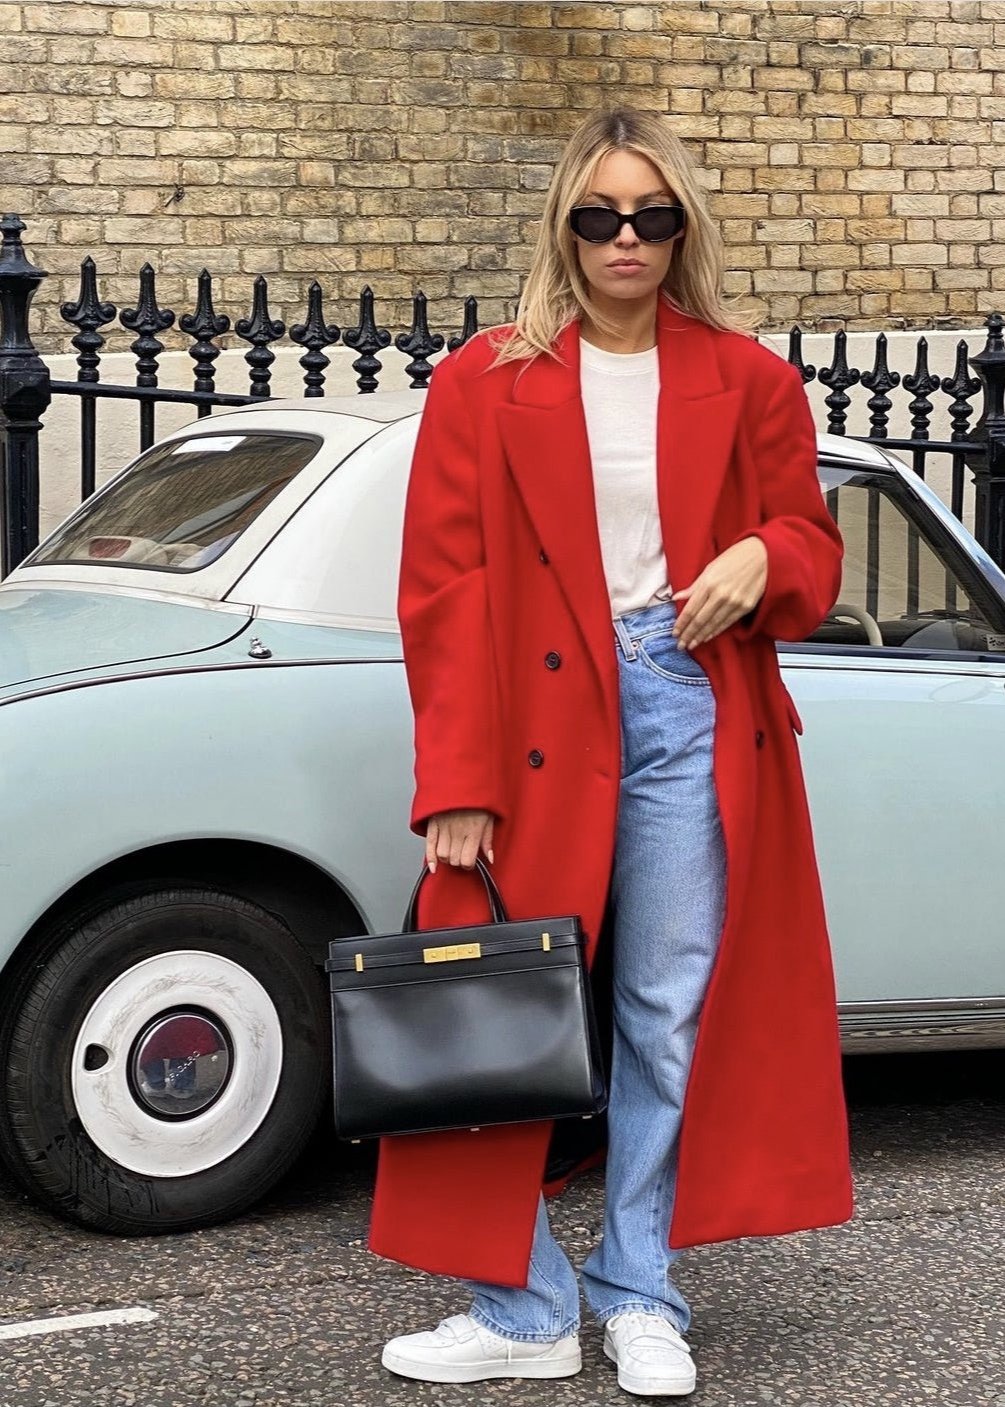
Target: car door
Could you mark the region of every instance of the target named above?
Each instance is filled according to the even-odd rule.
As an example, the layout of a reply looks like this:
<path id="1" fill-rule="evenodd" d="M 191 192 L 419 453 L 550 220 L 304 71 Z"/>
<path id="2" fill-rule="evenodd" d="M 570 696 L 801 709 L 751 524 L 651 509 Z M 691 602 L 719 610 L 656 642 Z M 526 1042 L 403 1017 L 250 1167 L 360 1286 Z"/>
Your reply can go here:
<path id="1" fill-rule="evenodd" d="M 1001 863 L 1000 818 L 1005 783 L 1005 577 L 912 471 L 845 465 L 821 465 L 821 486 L 845 542 L 841 601 L 807 642 L 779 645 L 783 673 L 804 722 L 800 745 L 835 960 L 839 1000 L 866 1024 L 863 1004 L 889 1002 L 892 1024 L 923 1021 L 926 1010 L 954 1002 L 961 1013 L 974 1015 L 976 1001 L 998 998 L 998 1020 L 1005 1011 L 1005 948 L 997 883 Z"/>

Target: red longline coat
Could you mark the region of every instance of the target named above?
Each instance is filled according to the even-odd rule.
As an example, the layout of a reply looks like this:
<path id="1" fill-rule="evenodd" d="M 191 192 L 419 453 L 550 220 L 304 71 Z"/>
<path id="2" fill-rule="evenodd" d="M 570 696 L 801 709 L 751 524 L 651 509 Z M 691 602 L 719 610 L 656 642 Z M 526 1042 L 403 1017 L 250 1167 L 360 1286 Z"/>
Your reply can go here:
<path id="1" fill-rule="evenodd" d="M 714 770 L 727 858 L 726 908 L 720 947 L 702 1012 L 683 1111 L 676 1204 L 667 1240 L 674 1247 L 841 1223 L 853 1212 L 832 963 L 797 741 L 801 723 L 779 673 L 774 639 L 800 639 L 814 630 L 839 595 L 842 543 L 817 484 L 814 424 L 797 369 L 751 337 L 714 328 L 682 313 L 661 295 L 657 320 L 660 384 L 657 430 L 658 500 L 669 578 L 674 589 L 690 584 L 710 558 L 741 537 L 757 534 L 768 549 L 767 586 L 755 612 L 694 651 L 709 677 L 716 701 Z M 431 378 L 408 483 L 398 605 L 406 670 L 415 715 L 416 785 L 410 828 L 422 835 L 430 814 L 459 806 L 496 812 L 493 871 L 512 917 L 580 913 L 593 963 L 609 886 L 620 778 L 618 672 L 596 517 L 590 456 L 579 382 L 579 320 L 556 338 L 556 353 L 487 370 L 493 354 L 482 332 L 437 364 Z M 534 1123 L 382 1139 L 368 1245 L 373 1252 L 428 1271 L 524 1285 L 552 1123 Z M 421 891 L 420 927 L 489 921 L 478 876 L 442 863 Z M 545 666 L 550 651 L 560 654 L 560 668 Z"/>

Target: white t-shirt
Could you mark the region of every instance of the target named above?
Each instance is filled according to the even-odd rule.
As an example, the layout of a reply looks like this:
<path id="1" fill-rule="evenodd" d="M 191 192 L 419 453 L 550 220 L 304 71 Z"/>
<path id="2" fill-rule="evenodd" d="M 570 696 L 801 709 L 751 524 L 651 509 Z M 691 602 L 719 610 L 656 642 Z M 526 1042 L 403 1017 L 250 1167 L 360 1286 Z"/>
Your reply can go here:
<path id="1" fill-rule="evenodd" d="M 656 431 L 659 384 L 658 347 L 635 353 L 613 353 L 580 339 L 580 380 L 592 465 L 595 498 L 604 569 L 614 617 L 670 597 L 658 509 L 656 463 Z"/>

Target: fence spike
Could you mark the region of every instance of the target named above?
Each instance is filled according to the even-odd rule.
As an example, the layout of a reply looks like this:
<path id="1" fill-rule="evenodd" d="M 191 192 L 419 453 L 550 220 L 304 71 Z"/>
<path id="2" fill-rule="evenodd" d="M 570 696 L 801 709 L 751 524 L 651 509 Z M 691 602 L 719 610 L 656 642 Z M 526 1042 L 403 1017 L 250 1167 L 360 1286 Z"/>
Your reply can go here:
<path id="1" fill-rule="evenodd" d="M 870 436 L 881 437 L 887 434 L 889 415 L 893 403 L 886 393 L 900 384 L 900 373 L 889 370 L 887 358 L 887 339 L 885 333 L 880 332 L 876 339 L 876 350 L 873 368 L 862 373 L 861 384 L 873 392 L 867 403 L 870 413 Z"/>
<path id="2" fill-rule="evenodd" d="M 383 365 L 374 354 L 389 345 L 392 336 L 388 329 L 376 325 L 374 313 L 374 296 L 371 287 L 366 284 L 360 296 L 360 320 L 355 328 L 344 330 L 343 343 L 361 354 L 351 365 L 357 373 L 357 384 L 360 393 L 370 393 L 378 388 L 377 376 Z"/>
<path id="3" fill-rule="evenodd" d="M 305 372 L 305 397 L 319 397 L 324 395 L 325 370 L 330 364 L 330 360 L 321 349 L 337 342 L 341 334 L 341 330 L 336 323 L 329 324 L 325 322 L 323 311 L 323 292 L 319 281 L 313 280 L 308 291 L 308 312 L 306 322 L 292 326 L 289 332 L 291 340 L 308 349 L 298 362 Z"/>
<path id="4" fill-rule="evenodd" d="M 236 335 L 252 344 L 244 356 L 250 370 L 250 394 L 257 398 L 268 398 L 271 393 L 271 365 L 276 357 L 268 345 L 282 336 L 286 329 L 283 321 L 270 316 L 268 306 L 268 284 L 264 275 L 259 275 L 254 279 L 252 313 L 250 317 L 239 319 L 235 325 Z"/>
<path id="5" fill-rule="evenodd" d="M 222 350 L 212 339 L 225 333 L 230 327 L 230 317 L 215 312 L 212 295 L 212 276 L 204 267 L 198 278 L 198 290 L 195 312 L 181 315 L 178 325 L 181 331 L 196 340 L 188 350 L 194 361 L 194 390 L 201 392 L 213 392 L 215 384 L 215 369 L 213 364 Z M 207 405 L 205 409 L 208 415 L 211 408 Z"/>
<path id="6" fill-rule="evenodd" d="M 412 359 L 405 369 L 410 378 L 410 387 L 426 389 L 433 368 L 427 357 L 445 347 L 445 339 L 442 334 L 431 334 L 428 329 L 426 296 L 420 289 L 413 297 L 413 309 L 412 326 L 408 332 L 397 334 L 394 345 L 401 351 L 411 355 Z"/>
<path id="7" fill-rule="evenodd" d="M 804 363 L 802 355 L 802 330 L 795 324 L 790 328 L 789 337 L 789 346 L 788 361 L 799 369 L 804 384 L 815 378 L 816 370 L 814 365 Z"/>
<path id="8" fill-rule="evenodd" d="M 819 368 L 818 379 L 823 385 L 833 388 L 824 401 L 828 409 L 828 433 L 844 436 L 846 429 L 846 412 L 851 400 L 846 393 L 847 388 L 859 382 L 860 370 L 848 366 L 846 352 L 846 331 L 840 328 L 835 334 L 834 350 L 830 367 Z"/>

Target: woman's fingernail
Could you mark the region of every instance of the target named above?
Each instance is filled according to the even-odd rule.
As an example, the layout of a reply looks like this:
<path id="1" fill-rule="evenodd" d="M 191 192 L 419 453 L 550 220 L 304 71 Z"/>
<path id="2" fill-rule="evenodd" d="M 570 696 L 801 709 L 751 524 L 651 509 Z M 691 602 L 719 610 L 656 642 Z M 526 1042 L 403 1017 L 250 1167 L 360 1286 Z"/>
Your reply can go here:
<path id="1" fill-rule="evenodd" d="M 429 863 L 429 867 L 430 873 L 436 873 L 437 864 L 435 860 L 431 860 Z"/>
<path id="2" fill-rule="evenodd" d="M 490 863 L 494 863 L 494 854 L 491 848 L 486 851 L 487 857 Z"/>

